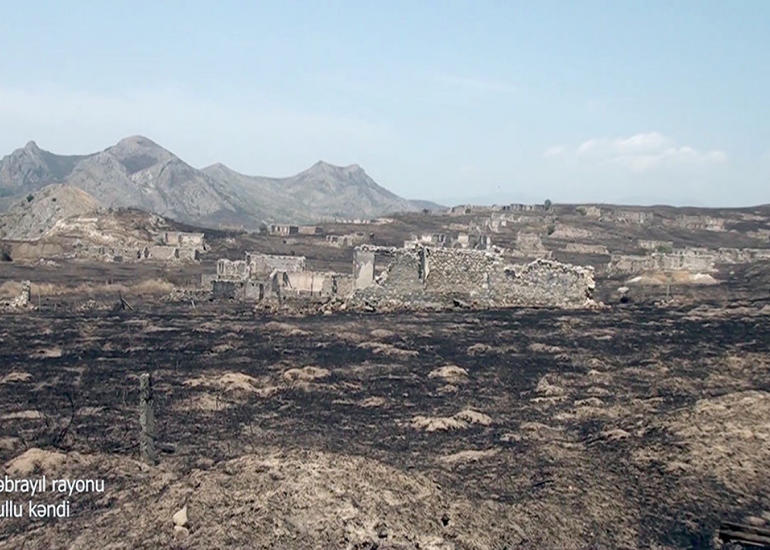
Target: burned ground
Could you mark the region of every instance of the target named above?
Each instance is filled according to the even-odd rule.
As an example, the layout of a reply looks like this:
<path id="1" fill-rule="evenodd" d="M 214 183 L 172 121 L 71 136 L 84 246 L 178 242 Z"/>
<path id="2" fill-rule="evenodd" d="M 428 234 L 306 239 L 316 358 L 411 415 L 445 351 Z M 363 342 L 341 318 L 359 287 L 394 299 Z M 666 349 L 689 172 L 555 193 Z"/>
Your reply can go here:
<path id="1" fill-rule="evenodd" d="M 33 447 L 88 458 L 80 461 L 107 478 L 109 498 L 73 504 L 74 518 L 36 526 L 5 521 L 0 530 L 0 547 L 85 547 L 88 541 L 108 540 L 132 548 L 176 545 L 180 548 L 265 547 L 288 540 L 300 546 L 379 548 L 449 548 L 709 546 L 721 519 L 770 521 L 770 484 L 764 473 L 770 465 L 770 311 L 763 303 L 659 308 L 637 305 L 588 311 L 518 310 L 373 315 L 341 314 L 300 318 L 260 317 L 244 306 L 209 303 L 196 306 L 165 304 L 122 313 L 45 311 L 6 315 L 0 328 L 0 437 L 4 462 Z M 278 525 L 270 514 L 249 523 L 236 513 L 223 518 L 222 502 L 214 503 L 203 491 L 223 490 L 226 470 L 249 471 L 256 492 L 283 491 L 290 502 L 298 486 L 282 481 L 293 464 L 331 478 L 335 467 L 353 485 L 338 488 L 353 500 L 358 519 L 316 518 L 315 531 L 300 521 Z M 153 372 L 160 438 L 175 447 L 156 468 L 138 467 L 138 373 Z M 424 496 L 400 505 L 412 515 L 401 516 L 380 502 L 390 486 Z M 169 514 L 187 502 L 191 511 L 190 535 L 175 542 Z M 347 532 L 345 526 L 365 516 L 378 529 Z M 227 539 L 214 537 L 220 523 L 234 522 Z M 354 481 L 363 474 L 377 478 L 368 486 Z M 88 538 L 83 529 L 91 520 L 98 526 Z M 306 506 L 323 504 L 313 492 Z M 107 511 L 126 506 L 125 518 Z M 200 490 L 181 491 L 196 479 Z M 261 464 L 252 470 L 243 465 L 251 459 Z M 434 536 L 424 541 L 408 530 Z"/>

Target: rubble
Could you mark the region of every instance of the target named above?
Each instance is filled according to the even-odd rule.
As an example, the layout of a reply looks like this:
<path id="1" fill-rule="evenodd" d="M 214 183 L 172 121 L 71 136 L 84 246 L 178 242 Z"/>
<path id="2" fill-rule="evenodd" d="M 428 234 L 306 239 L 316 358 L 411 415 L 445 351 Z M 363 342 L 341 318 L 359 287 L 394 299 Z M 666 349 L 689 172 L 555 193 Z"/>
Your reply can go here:
<path id="1" fill-rule="evenodd" d="M 31 282 L 26 280 L 21 282 L 21 288 L 18 296 L 10 300 L 0 301 L 0 311 L 14 311 L 32 309 L 34 308 L 31 302 Z"/>

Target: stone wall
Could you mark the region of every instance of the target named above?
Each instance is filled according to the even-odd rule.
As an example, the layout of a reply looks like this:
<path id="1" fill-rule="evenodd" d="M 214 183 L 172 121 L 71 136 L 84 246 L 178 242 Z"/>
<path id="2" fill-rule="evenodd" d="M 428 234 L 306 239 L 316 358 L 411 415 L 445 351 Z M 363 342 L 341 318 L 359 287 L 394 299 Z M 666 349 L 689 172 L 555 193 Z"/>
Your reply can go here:
<path id="1" fill-rule="evenodd" d="M 607 220 L 624 223 L 645 224 L 652 222 L 654 218 L 654 213 L 650 211 L 629 210 L 623 209 L 611 209 L 613 210 L 602 211 L 602 219 Z"/>
<path id="2" fill-rule="evenodd" d="M 612 255 L 608 267 L 608 273 L 637 273 L 647 271 L 680 271 L 703 272 L 714 271 L 717 259 L 715 255 L 699 252 L 695 253 L 685 249 L 669 253 L 653 253 L 645 256 L 629 255 Z"/>
<path id="3" fill-rule="evenodd" d="M 638 243 L 639 247 L 648 250 L 656 251 L 657 250 L 673 250 L 673 241 L 655 240 L 639 240 Z"/>
<path id="4" fill-rule="evenodd" d="M 183 232 L 175 231 L 165 231 L 162 235 L 162 240 L 163 244 L 171 246 L 176 246 L 184 248 L 196 248 L 203 249 L 205 248 L 204 233 Z"/>
<path id="5" fill-rule="evenodd" d="M 489 283 L 489 273 L 494 269 L 493 264 L 500 261 L 499 256 L 492 254 L 480 254 L 473 250 L 458 250 L 424 247 L 418 252 L 425 258 L 422 269 L 428 273 L 425 279 L 425 290 L 441 292 L 445 290 L 464 292 L 473 295 L 487 290 Z"/>
<path id="6" fill-rule="evenodd" d="M 321 227 L 315 226 L 298 226 L 298 234 L 307 235 L 312 235 L 321 234 L 323 231 Z"/>
<path id="7" fill-rule="evenodd" d="M 327 235 L 325 239 L 326 243 L 332 246 L 336 246 L 341 248 L 352 247 L 364 243 L 367 239 L 366 235 L 360 231 L 355 233 L 340 235 Z"/>
<path id="8" fill-rule="evenodd" d="M 667 225 L 671 225 L 690 230 L 719 231 L 725 231 L 724 219 L 709 216 L 695 215 L 681 215 L 672 220 L 667 222 Z"/>
<path id="9" fill-rule="evenodd" d="M 302 256 L 271 255 L 253 252 L 246 254 L 246 261 L 249 266 L 251 278 L 257 277 L 266 276 L 274 271 L 287 272 L 304 271 L 306 268 L 306 258 Z"/>
<path id="10" fill-rule="evenodd" d="M 510 265 L 499 252 L 439 248 L 418 246 L 407 249 L 387 249 L 389 262 L 383 273 L 368 286 L 356 288 L 350 300 L 352 306 L 376 304 L 383 307 L 396 309 L 425 307 L 429 305 L 447 306 L 458 300 L 486 307 L 531 306 L 581 307 L 590 303 L 594 288 L 593 269 L 574 266 L 548 260 L 538 260 L 524 265 Z"/>
<path id="11" fill-rule="evenodd" d="M 236 280 L 245 280 L 249 278 L 250 272 L 247 262 L 243 260 L 237 260 L 233 261 L 226 259 L 219 259 L 217 262 L 217 278 L 221 279 Z"/>
<path id="12" fill-rule="evenodd" d="M 156 245 L 147 247 L 148 252 L 146 257 L 149 259 L 163 261 L 178 260 L 180 257 L 179 248 L 174 246 Z"/>
<path id="13" fill-rule="evenodd" d="M 516 244 L 515 249 L 510 252 L 513 254 L 520 257 L 550 257 L 551 253 L 543 244 L 539 233 L 519 231 L 516 237 Z"/>

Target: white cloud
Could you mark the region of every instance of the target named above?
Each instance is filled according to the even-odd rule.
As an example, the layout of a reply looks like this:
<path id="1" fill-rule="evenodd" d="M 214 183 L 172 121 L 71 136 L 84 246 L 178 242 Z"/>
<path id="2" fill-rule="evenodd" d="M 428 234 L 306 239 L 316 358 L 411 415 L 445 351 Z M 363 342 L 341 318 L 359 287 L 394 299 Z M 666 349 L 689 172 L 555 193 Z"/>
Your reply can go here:
<path id="1" fill-rule="evenodd" d="M 725 152 L 718 150 L 702 151 L 692 146 L 678 144 L 674 139 L 657 132 L 648 132 L 620 138 L 595 138 L 589 139 L 575 147 L 555 146 L 549 147 L 544 153 L 544 157 L 549 158 L 559 157 L 573 159 L 585 164 L 618 166 L 636 173 L 642 173 L 665 167 L 689 166 L 693 167 L 727 163 L 727 156 Z"/>

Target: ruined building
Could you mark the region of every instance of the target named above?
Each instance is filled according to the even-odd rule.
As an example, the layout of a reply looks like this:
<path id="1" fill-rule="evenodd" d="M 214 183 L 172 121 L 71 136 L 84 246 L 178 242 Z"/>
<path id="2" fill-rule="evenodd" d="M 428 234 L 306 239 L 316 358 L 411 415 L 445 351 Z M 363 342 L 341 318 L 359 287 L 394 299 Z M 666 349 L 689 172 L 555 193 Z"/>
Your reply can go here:
<path id="1" fill-rule="evenodd" d="M 354 259 L 354 291 L 350 301 L 353 306 L 368 305 L 377 307 L 410 308 L 450 305 L 456 301 L 487 307 L 530 306 L 581 307 L 591 303 L 594 288 L 593 269 L 574 266 L 542 259 L 519 265 L 511 264 L 498 252 L 441 248 L 419 245 L 409 248 L 396 248 L 365 246 L 356 248 Z M 376 277 L 378 263 L 384 263 L 385 267 Z"/>
<path id="2" fill-rule="evenodd" d="M 352 279 L 350 275 L 331 272 L 323 272 L 307 270 L 305 257 L 273 255 L 258 253 L 247 253 L 244 260 L 219 259 L 217 263 L 217 273 L 213 276 L 202 276 L 202 285 L 209 286 L 216 297 L 256 301 L 266 299 L 278 299 L 290 297 L 326 297 L 349 294 L 352 288 Z"/>

